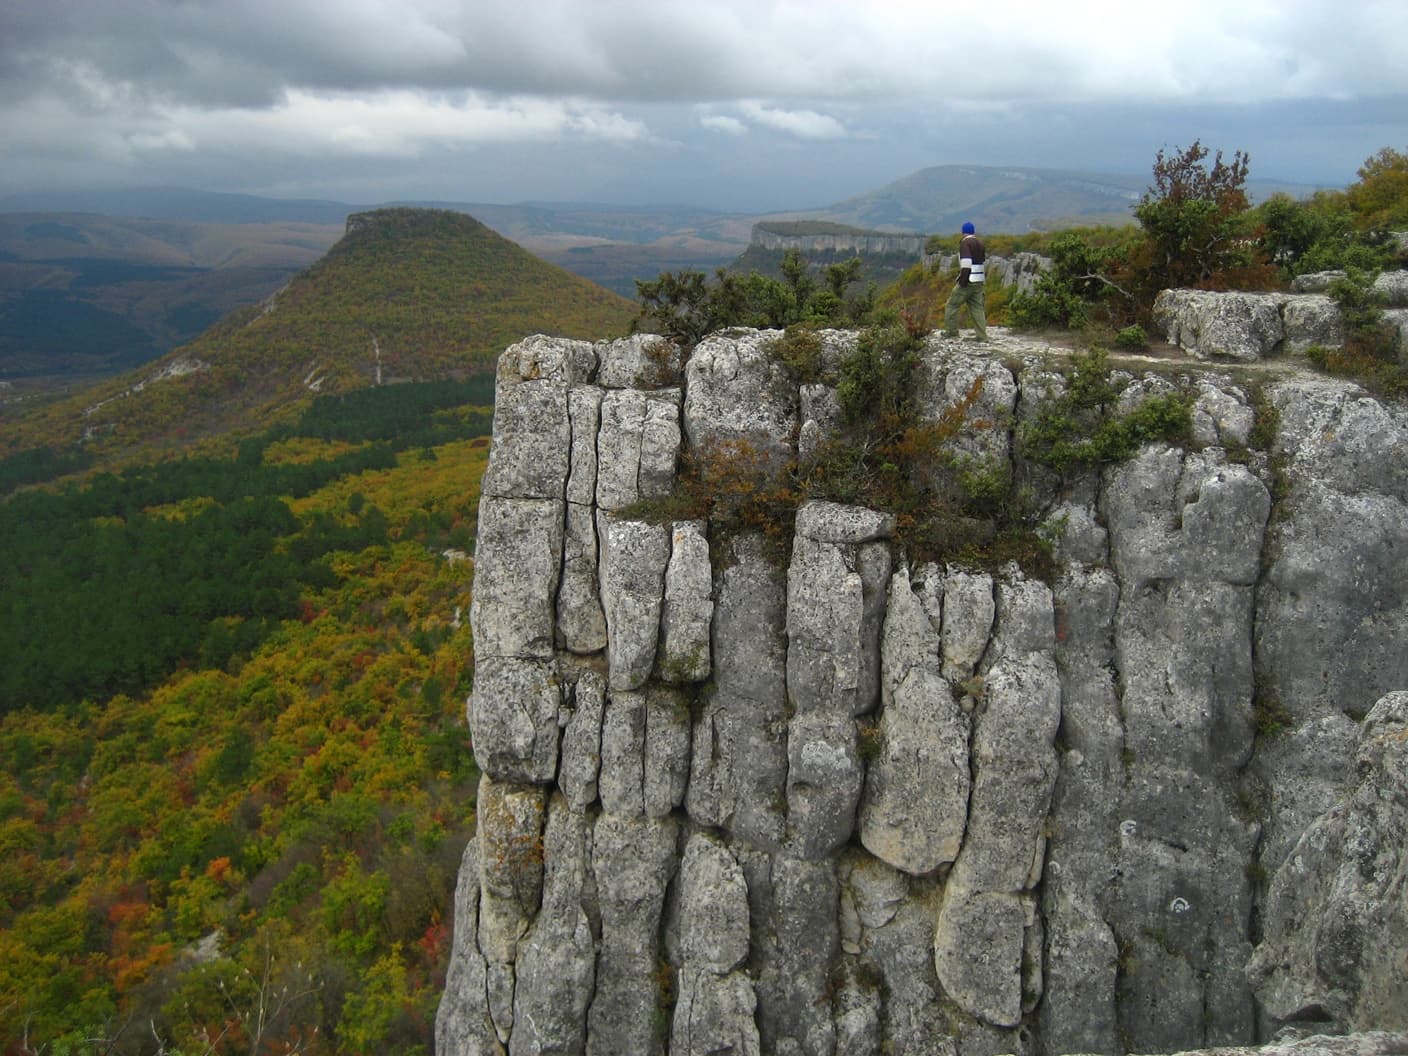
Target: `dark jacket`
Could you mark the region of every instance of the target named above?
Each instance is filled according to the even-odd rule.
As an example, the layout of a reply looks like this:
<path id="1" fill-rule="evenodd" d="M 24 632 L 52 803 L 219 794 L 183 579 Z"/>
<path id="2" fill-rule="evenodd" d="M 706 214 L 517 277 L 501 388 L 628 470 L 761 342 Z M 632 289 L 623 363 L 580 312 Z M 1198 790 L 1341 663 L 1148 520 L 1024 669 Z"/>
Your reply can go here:
<path id="1" fill-rule="evenodd" d="M 960 242 L 959 253 L 961 270 L 958 279 L 960 285 L 985 282 L 985 248 L 981 240 L 974 234 L 964 235 Z"/>

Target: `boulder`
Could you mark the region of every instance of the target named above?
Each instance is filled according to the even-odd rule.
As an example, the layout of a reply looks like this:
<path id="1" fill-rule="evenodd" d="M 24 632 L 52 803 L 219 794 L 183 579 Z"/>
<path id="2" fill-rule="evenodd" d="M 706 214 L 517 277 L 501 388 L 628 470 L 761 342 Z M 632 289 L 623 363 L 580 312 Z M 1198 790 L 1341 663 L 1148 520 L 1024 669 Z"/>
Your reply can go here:
<path id="1" fill-rule="evenodd" d="M 683 365 L 683 350 L 674 342 L 656 335 L 646 334 L 634 334 L 625 338 L 598 342 L 592 347 L 600 365 L 596 375 L 596 383 L 606 388 L 651 390 L 675 384 Z"/>
<path id="2" fill-rule="evenodd" d="M 1398 346 L 1398 360 L 1401 365 L 1408 364 L 1408 308 L 1386 309 L 1383 314 L 1385 323 L 1392 328 Z"/>
<path id="3" fill-rule="evenodd" d="M 1384 271 L 1377 276 L 1373 285 L 1375 292 L 1382 296 L 1386 308 L 1408 308 L 1408 270 Z"/>
<path id="4" fill-rule="evenodd" d="M 561 686 L 551 665 L 544 660 L 487 657 L 479 662 L 475 675 L 475 686 L 466 711 L 479 769 L 500 779 L 543 784 L 552 780 L 557 772 Z"/>
<path id="5" fill-rule="evenodd" d="M 478 522 L 475 569 L 470 615 L 478 657 L 552 657 L 555 644 L 556 597 L 563 559 L 565 505 L 561 499 L 519 499 L 486 497 L 481 499 Z"/>
<path id="6" fill-rule="evenodd" d="M 1225 293 L 1183 289 L 1163 290 L 1156 299 L 1153 310 L 1154 321 L 1169 342 L 1190 352 L 1199 359 L 1215 358 L 1250 361 L 1264 358 L 1278 349 L 1285 337 L 1279 297 L 1271 294 Z"/>
<path id="7" fill-rule="evenodd" d="M 601 401 L 599 430 L 596 438 L 597 462 L 596 502 L 600 510 L 614 512 L 642 500 L 663 498 L 672 491 L 681 437 L 679 421 L 679 389 L 646 392 L 628 390 L 608 390 Z"/>
<path id="8" fill-rule="evenodd" d="M 1373 289 L 1382 296 L 1386 308 L 1408 308 L 1408 270 L 1395 270 L 1382 272 L 1375 279 Z M 1298 293 L 1327 293 L 1334 280 L 1345 278 L 1345 271 L 1333 270 L 1302 275 L 1293 278 L 1291 286 L 1292 291 Z"/>
<path id="9" fill-rule="evenodd" d="M 1284 296 L 1281 303 L 1284 338 L 1283 351 L 1303 355 L 1311 346 L 1340 347 L 1344 341 L 1344 331 L 1338 306 L 1329 297 L 1313 295 Z"/>
<path id="10" fill-rule="evenodd" d="M 769 352 L 769 345 L 782 335 L 776 331 L 731 331 L 728 335 L 718 334 L 707 337 L 694 348 L 687 365 L 683 426 L 691 449 L 704 454 L 718 449 L 722 443 L 747 443 L 763 457 L 779 465 L 791 454 L 793 433 L 799 427 L 797 389 L 789 382 L 785 368 Z"/>
<path id="11" fill-rule="evenodd" d="M 890 567 L 888 546 L 883 542 L 893 529 L 893 517 L 865 509 L 815 501 L 799 509 L 788 576 L 788 627 L 787 680 L 789 693 L 799 712 L 821 711 L 844 716 L 861 715 L 873 709 L 878 698 L 879 637 Z"/>

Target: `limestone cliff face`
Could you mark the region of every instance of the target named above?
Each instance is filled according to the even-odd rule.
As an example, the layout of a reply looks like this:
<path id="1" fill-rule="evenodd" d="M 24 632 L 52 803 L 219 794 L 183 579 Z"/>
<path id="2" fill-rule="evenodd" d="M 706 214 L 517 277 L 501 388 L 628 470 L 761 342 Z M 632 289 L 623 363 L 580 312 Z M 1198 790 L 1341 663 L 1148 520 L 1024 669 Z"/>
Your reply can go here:
<path id="1" fill-rule="evenodd" d="M 899 234 L 853 230 L 822 234 L 801 235 L 779 233 L 755 224 L 749 241 L 768 250 L 797 249 L 804 253 L 845 252 L 860 254 L 892 254 L 918 257 L 924 250 L 928 236 Z"/>
<path id="2" fill-rule="evenodd" d="M 1408 419 L 1346 383 L 1276 374 L 1263 382 L 1281 423 L 1271 451 L 1248 453 L 1254 417 L 1246 381 L 1189 364 L 1197 441 L 1186 450 L 1157 444 L 1049 495 L 1060 572 L 1050 581 L 915 562 L 892 543 L 893 521 L 885 512 L 818 502 L 800 509 L 786 568 L 752 536 L 712 540 L 708 524 L 632 521 L 621 511 L 670 492 L 680 455 L 734 438 L 785 456 L 831 429 L 836 395 L 824 385 L 796 387 L 766 351 L 773 334 L 737 330 L 702 341 L 683 369 L 641 338 L 596 344 L 538 337 L 509 348 L 499 365 L 494 444 L 481 502 L 473 597 L 476 681 L 468 715 L 481 770 L 477 837 L 466 850 L 457 895 L 454 953 L 438 1023 L 439 1053 L 922 1054 L 1166 1052 L 1264 1041 L 1286 1020 L 1339 1030 L 1408 1029 L 1408 703 L 1408 504 Z M 983 377 L 981 416 L 997 425 L 974 439 L 990 456 L 1011 457 L 1010 429 L 1059 381 L 1044 350 L 1000 333 L 990 354 L 934 338 L 926 349 L 921 399 L 936 414 Z M 1124 400 L 1166 389 L 1168 378 L 1130 371 Z M 854 347 L 855 334 L 826 333 L 826 356 Z"/>

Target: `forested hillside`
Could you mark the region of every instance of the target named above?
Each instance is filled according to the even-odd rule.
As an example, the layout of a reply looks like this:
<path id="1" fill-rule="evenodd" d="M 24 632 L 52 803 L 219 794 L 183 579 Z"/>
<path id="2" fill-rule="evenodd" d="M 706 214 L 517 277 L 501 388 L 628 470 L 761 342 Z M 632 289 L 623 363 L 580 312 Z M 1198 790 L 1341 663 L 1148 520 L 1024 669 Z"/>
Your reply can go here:
<path id="1" fill-rule="evenodd" d="M 297 423 L 247 440 L 233 458 L 195 458 L 100 476 L 82 487 L 17 493 L 0 505 L 0 654 L 0 990 L 0 1049 L 6 1052 L 286 1052 L 429 1052 L 432 1016 L 443 974 L 455 868 L 474 819 L 474 772 L 462 710 L 473 670 L 467 617 L 478 482 L 487 456 L 492 386 L 483 379 L 390 387 L 316 400 Z"/>
<path id="2" fill-rule="evenodd" d="M 162 362 L 48 406 L 7 403 L 0 433 L 0 757 L 0 1050 L 8 1052 L 427 1052 L 444 967 L 455 869 L 473 823 L 475 778 L 463 711 L 473 672 L 468 617 L 477 494 L 491 430 L 494 360 L 507 344 L 536 331 L 595 338 L 626 332 L 635 305 L 538 260 L 462 214 L 396 209 L 359 216 L 336 248 L 259 309 L 235 314 Z"/>
<path id="3" fill-rule="evenodd" d="M 314 393 L 342 392 L 382 382 L 460 377 L 491 370 L 498 353 L 510 343 L 537 332 L 593 339 L 625 333 L 635 310 L 630 301 L 536 258 L 466 215 L 441 210 L 389 209 L 353 216 L 347 237 L 264 304 L 234 312 L 191 343 L 152 364 L 45 407 L 7 406 L 0 441 L 4 454 L 44 446 L 63 448 L 85 438 L 88 451 L 127 452 L 149 445 L 179 450 L 204 436 L 262 429 L 304 406 Z"/>

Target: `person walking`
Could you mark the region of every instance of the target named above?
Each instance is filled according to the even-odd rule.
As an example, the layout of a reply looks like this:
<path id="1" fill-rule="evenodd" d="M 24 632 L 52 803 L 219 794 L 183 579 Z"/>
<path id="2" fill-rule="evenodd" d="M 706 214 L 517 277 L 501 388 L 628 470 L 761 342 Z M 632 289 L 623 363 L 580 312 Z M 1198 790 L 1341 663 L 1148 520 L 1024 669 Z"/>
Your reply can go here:
<path id="1" fill-rule="evenodd" d="M 977 236 L 973 222 L 964 222 L 961 229 L 962 235 L 959 246 L 960 272 L 955 286 L 945 306 L 943 335 L 951 339 L 959 336 L 958 315 L 965 306 L 968 310 L 976 333 L 976 341 L 987 341 L 984 299 L 985 295 L 985 246 Z"/>

